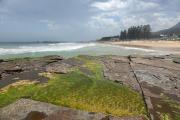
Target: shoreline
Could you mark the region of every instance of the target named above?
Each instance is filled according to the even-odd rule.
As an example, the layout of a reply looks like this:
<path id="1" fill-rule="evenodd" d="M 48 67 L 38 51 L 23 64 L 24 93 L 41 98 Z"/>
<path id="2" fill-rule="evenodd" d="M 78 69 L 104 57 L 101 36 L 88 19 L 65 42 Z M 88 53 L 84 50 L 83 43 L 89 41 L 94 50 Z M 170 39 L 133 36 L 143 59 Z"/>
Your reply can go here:
<path id="1" fill-rule="evenodd" d="M 131 40 L 133 41 L 103 41 L 99 43 L 101 43 L 113 45 L 116 45 L 126 47 L 133 47 L 138 48 L 151 49 L 165 51 L 169 52 L 167 51 L 173 52 L 174 55 L 174 53 L 176 54 L 180 54 L 180 41 L 171 41 L 155 40 L 157 41 L 153 40 L 148 40 L 150 41 L 144 40 L 139 40 L 141 41 L 135 40 Z"/>

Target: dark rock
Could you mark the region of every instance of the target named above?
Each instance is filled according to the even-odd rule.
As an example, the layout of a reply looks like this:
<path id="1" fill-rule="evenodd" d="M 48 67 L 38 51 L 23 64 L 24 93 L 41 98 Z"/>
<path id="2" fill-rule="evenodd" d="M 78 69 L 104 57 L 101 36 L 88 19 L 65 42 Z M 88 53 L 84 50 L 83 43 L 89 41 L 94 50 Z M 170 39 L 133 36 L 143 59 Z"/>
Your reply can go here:
<path id="1" fill-rule="evenodd" d="M 59 56 L 46 56 L 42 58 L 42 61 L 46 62 L 48 64 L 56 62 L 58 62 L 64 59 L 63 57 Z"/>
<path id="2" fill-rule="evenodd" d="M 13 73 L 18 72 L 18 73 L 23 71 L 21 67 L 17 66 L 12 68 L 6 69 L 4 71 L 9 74 Z"/>
<path id="3" fill-rule="evenodd" d="M 38 83 L 46 83 L 49 79 L 45 77 L 40 75 L 39 73 L 43 73 L 40 71 L 30 70 L 30 71 L 14 72 L 10 74 L 9 74 L 5 72 L 1 74 L 1 77 L 0 88 L 2 88 L 15 82 L 17 82 L 21 80 L 27 80 Z"/>
<path id="4" fill-rule="evenodd" d="M 0 63 L 3 62 L 5 61 L 2 59 L 0 59 Z"/>
<path id="5" fill-rule="evenodd" d="M 47 117 L 47 115 L 45 113 L 36 111 L 31 111 L 24 120 L 41 120 Z"/>
<path id="6" fill-rule="evenodd" d="M 72 66 L 80 66 L 84 64 L 84 62 L 75 58 L 68 58 L 70 59 L 66 59 L 61 62 L 68 64 Z"/>
<path id="7" fill-rule="evenodd" d="M 45 59 L 60 61 L 64 59 L 64 58 L 60 56 L 52 55 L 54 56 L 46 56 L 42 58 Z"/>
<path id="8" fill-rule="evenodd" d="M 116 81 L 113 81 L 119 84 L 123 85 L 123 82 L 121 81 L 114 80 Z"/>
<path id="9" fill-rule="evenodd" d="M 180 64 L 180 59 L 173 59 L 173 62 L 179 64 Z"/>

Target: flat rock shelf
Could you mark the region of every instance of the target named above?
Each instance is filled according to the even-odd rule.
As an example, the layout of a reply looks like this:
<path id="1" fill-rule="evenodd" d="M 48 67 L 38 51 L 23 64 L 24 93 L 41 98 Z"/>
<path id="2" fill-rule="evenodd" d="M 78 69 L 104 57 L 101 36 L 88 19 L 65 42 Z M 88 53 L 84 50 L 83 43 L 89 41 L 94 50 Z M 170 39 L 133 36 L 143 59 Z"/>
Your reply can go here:
<path id="1" fill-rule="evenodd" d="M 78 120 L 154 120 L 180 120 L 180 55 L 150 56 L 139 56 L 107 56 L 79 56 L 66 59 L 59 56 L 49 56 L 37 58 L 20 58 L 16 59 L 0 60 L 0 120 Z"/>

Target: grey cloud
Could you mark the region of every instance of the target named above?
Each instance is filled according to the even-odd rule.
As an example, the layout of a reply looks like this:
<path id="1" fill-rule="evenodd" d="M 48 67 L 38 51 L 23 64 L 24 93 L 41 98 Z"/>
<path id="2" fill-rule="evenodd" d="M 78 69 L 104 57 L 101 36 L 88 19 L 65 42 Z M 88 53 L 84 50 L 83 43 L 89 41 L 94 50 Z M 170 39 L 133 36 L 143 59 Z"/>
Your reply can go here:
<path id="1" fill-rule="evenodd" d="M 0 41 L 7 40 L 25 40 L 26 37 L 29 40 L 33 40 L 37 39 L 44 40 L 61 40 L 65 41 L 72 40 L 89 40 L 96 39 L 103 36 L 118 34 L 120 30 L 128 27 L 129 25 L 150 23 L 154 30 L 164 29 L 173 25 L 180 20 L 180 0 L 0 0 Z"/>

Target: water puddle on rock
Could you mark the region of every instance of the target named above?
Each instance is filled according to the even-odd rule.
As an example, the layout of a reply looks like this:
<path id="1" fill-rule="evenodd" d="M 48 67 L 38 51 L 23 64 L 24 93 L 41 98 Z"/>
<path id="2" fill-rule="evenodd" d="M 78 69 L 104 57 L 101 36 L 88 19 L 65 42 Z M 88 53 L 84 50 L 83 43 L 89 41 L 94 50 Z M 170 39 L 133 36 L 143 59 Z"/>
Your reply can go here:
<path id="1" fill-rule="evenodd" d="M 47 117 L 47 115 L 45 113 L 36 111 L 33 111 L 29 113 L 24 120 L 41 120 Z"/>

